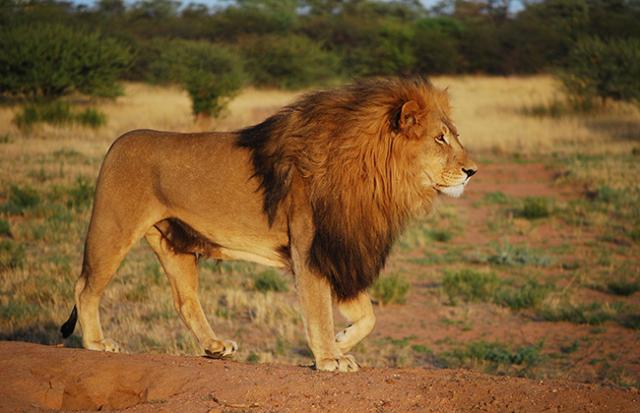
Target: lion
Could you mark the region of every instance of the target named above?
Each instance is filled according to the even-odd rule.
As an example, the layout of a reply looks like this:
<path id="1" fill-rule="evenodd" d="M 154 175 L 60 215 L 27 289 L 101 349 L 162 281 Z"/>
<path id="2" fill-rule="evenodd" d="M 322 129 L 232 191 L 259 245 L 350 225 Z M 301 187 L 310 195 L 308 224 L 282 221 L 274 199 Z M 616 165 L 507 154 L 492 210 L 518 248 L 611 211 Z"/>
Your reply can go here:
<path id="1" fill-rule="evenodd" d="M 99 314 L 100 297 L 133 243 L 144 237 L 158 258 L 170 282 L 175 309 L 209 357 L 220 358 L 232 355 L 238 348 L 234 341 L 219 338 L 208 323 L 198 298 L 197 262 L 201 256 L 221 260 L 244 260 L 284 269 L 294 276 L 308 344 L 313 354 L 316 369 L 324 371 L 357 371 L 359 367 L 349 350 L 371 332 L 376 320 L 367 288 L 377 279 L 394 242 L 410 219 L 429 210 L 438 194 L 459 197 L 478 168 L 466 152 L 451 118 L 447 93 L 434 87 L 427 79 L 370 79 L 339 88 L 309 93 L 258 124 L 235 132 L 183 133 L 137 130 L 124 134 L 113 143 L 105 157 L 97 181 L 92 214 L 86 238 L 81 274 L 75 286 L 75 307 L 61 331 L 66 339 L 79 319 L 85 349 L 117 352 L 121 347 L 103 334 Z M 332 307 L 333 302 L 351 325 L 335 334 Z"/>

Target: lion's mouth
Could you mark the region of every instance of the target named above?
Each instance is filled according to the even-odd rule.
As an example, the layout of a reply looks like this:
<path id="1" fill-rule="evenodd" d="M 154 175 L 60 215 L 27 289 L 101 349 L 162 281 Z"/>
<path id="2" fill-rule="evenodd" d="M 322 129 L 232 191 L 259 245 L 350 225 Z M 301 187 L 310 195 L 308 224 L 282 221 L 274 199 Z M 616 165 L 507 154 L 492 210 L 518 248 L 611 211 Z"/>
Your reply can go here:
<path id="1" fill-rule="evenodd" d="M 460 197 L 463 194 L 465 187 L 469 181 L 468 177 L 463 183 L 455 185 L 446 186 L 435 184 L 435 188 L 438 192 L 451 197 L 456 198 Z"/>

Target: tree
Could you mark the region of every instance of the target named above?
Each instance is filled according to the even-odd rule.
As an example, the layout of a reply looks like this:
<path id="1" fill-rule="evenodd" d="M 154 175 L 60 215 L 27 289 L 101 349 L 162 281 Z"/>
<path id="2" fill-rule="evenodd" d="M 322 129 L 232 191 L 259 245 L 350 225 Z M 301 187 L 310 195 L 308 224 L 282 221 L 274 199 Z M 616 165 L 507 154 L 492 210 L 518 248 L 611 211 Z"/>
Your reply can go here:
<path id="1" fill-rule="evenodd" d="M 235 54 L 222 46 L 203 41 L 176 40 L 170 41 L 157 40 L 148 46 L 152 52 L 146 55 L 149 60 L 147 70 L 151 76 L 149 80 L 155 83 L 177 83 L 183 86 L 191 96 L 193 113 L 197 116 L 217 116 L 224 109 L 227 99 L 239 90 L 244 83 L 245 77 L 240 58 Z"/>
<path id="2" fill-rule="evenodd" d="M 599 98 L 604 101 L 608 99 L 623 101 L 634 101 L 640 104 L 640 39 L 619 39 L 604 41 L 598 38 L 586 38 L 579 41 L 571 52 L 561 78 L 568 91 L 577 98 L 589 101 L 595 98 Z"/>
<path id="3" fill-rule="evenodd" d="M 120 74 L 128 68 L 132 59 L 129 49 L 111 38 L 107 38 L 96 32 L 91 33 L 55 24 L 27 25 L 0 30 L 0 94 L 20 96 L 32 99 L 54 99 L 75 92 L 96 96 L 113 97 L 121 93 L 118 81 Z"/>

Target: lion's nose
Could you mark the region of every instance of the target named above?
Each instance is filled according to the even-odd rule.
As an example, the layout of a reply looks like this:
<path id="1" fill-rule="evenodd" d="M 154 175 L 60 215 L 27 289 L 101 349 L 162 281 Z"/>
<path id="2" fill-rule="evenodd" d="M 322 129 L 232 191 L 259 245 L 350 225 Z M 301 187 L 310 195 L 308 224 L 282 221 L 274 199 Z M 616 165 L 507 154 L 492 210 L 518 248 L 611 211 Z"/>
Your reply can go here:
<path id="1" fill-rule="evenodd" d="M 469 178 L 474 175 L 477 171 L 477 169 L 470 169 L 462 168 L 462 170 L 467 176 Z"/>

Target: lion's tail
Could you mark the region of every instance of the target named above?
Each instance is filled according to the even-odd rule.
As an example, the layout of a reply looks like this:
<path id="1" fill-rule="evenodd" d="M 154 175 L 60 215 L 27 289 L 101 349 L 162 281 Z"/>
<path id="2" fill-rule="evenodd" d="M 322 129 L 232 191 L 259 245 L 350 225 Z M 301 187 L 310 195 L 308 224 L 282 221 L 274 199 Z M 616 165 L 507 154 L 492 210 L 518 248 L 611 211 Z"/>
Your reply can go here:
<path id="1" fill-rule="evenodd" d="M 63 338 L 68 338 L 73 332 L 74 331 L 77 320 L 77 308 L 74 304 L 74 306 L 70 315 L 67 321 L 61 326 L 60 331 L 62 334 Z"/>

